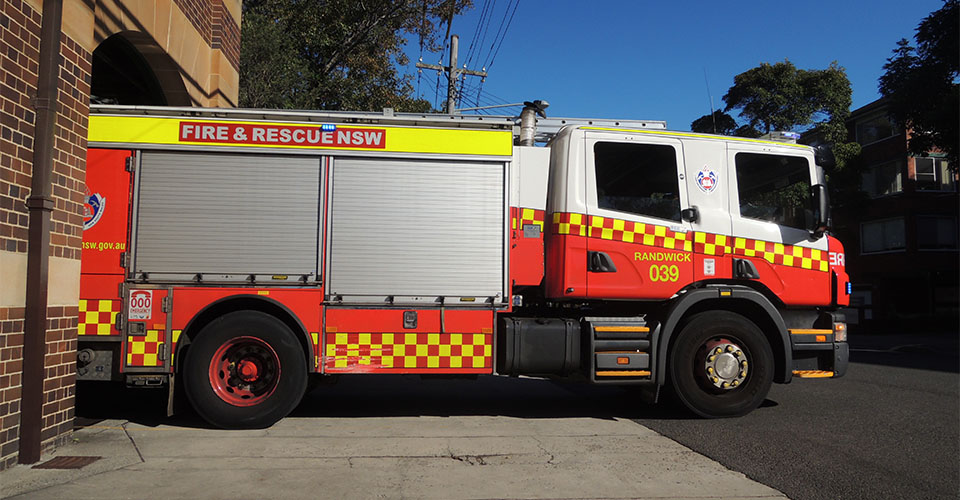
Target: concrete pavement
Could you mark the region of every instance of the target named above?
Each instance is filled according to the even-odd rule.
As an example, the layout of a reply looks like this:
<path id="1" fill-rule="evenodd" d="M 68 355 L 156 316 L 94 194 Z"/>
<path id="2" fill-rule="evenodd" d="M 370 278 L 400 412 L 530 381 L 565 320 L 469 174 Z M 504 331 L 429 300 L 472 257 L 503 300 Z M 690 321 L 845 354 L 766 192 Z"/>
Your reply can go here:
<path id="1" fill-rule="evenodd" d="M 100 460 L 79 470 L 47 470 L 18 466 L 0 474 L 0 496 L 27 499 L 204 498 L 787 498 L 780 492 L 756 482 L 624 417 L 556 416 L 486 414 L 459 410 L 448 416 L 434 411 L 419 411 L 420 415 L 397 415 L 388 400 L 381 416 L 365 410 L 354 416 L 325 416 L 319 408 L 328 402 L 343 403 L 339 395 L 356 394 L 349 385 L 311 394 L 298 412 L 267 430 L 227 431 L 204 428 L 203 424 L 179 421 L 155 423 L 110 419 L 92 422 L 74 432 L 74 442 L 55 451 L 56 456 L 102 456 Z M 490 379 L 478 381 L 441 381 L 440 395 L 479 390 L 486 394 L 477 401 L 475 391 L 461 397 L 480 405 L 485 397 L 537 397 L 559 404 L 576 397 L 563 387 L 545 381 Z M 359 383 L 374 398 L 380 389 L 406 400 L 431 397 L 437 392 L 416 378 L 395 378 L 387 388 L 369 378 Z M 451 408 L 441 400 L 440 408 Z"/>

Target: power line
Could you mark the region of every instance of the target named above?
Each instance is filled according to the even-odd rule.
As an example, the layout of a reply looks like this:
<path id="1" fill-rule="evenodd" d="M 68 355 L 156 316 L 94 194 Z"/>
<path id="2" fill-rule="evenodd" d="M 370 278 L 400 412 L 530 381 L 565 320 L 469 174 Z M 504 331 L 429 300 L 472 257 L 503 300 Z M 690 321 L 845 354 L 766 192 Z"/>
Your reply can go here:
<path id="1" fill-rule="evenodd" d="M 486 61 L 489 59 L 490 55 L 493 51 L 495 45 L 500 37 L 506 22 L 512 0 L 509 0 L 504 12 L 496 33 L 487 52 L 483 60 Z M 484 68 L 486 65 L 484 63 Z"/>
<path id="2" fill-rule="evenodd" d="M 480 41 L 477 46 L 477 56 L 479 57 L 480 53 L 483 49 L 482 47 L 485 41 L 486 36 L 489 29 L 490 23 L 491 18 L 496 4 L 496 0 L 493 0 L 490 11 L 487 17 L 486 24 L 483 31 Z"/>
<path id="3" fill-rule="evenodd" d="M 481 11 L 481 15 L 476 25 L 467 53 L 467 66 L 471 65 L 475 52 L 475 47 L 479 47 L 477 40 L 485 20 L 489 23 L 489 18 L 488 13 L 491 3 L 490 1 L 485 0 Z M 493 0 L 494 4 L 495 0 Z"/>
<path id="4" fill-rule="evenodd" d="M 517 9 L 519 5 L 519 0 L 516 0 L 512 11 L 509 19 L 503 31 L 496 49 L 490 59 L 489 63 L 485 64 L 484 67 L 487 68 L 491 67 L 499 51 L 506 36 L 515 14 Z"/>

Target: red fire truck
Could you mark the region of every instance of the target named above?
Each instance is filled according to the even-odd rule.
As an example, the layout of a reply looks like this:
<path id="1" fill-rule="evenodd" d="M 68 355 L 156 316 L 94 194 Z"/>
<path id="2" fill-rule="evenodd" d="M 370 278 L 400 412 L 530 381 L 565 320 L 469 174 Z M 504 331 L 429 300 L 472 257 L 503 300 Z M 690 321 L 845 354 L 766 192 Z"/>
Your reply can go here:
<path id="1" fill-rule="evenodd" d="M 168 387 L 181 387 L 197 412 L 214 425 L 229 428 L 264 427 L 284 417 L 298 405 L 311 379 L 360 374 L 519 375 L 580 379 L 593 383 L 635 385 L 654 400 L 662 386 L 670 387 L 690 410 L 705 417 L 742 416 L 762 403 L 772 382 L 789 383 L 792 377 L 841 377 L 847 366 L 846 326 L 836 309 L 850 302 L 841 243 L 826 233 L 829 216 L 820 150 L 793 143 L 666 131 L 663 122 L 545 119 L 535 122 L 532 103 L 521 121 L 505 117 L 219 109 L 94 106 L 90 117 L 80 301 L 78 380 L 124 381 L 130 387 Z"/>

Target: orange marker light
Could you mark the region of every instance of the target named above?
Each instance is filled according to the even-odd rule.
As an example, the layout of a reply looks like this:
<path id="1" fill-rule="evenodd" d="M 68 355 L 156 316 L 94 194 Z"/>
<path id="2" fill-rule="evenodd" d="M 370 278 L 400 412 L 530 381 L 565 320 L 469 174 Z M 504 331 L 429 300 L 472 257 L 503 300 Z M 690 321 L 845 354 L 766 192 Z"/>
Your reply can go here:
<path id="1" fill-rule="evenodd" d="M 827 338 L 825 335 L 817 335 L 816 337 L 816 341 L 819 342 L 826 342 Z"/>
<path id="2" fill-rule="evenodd" d="M 629 364 L 630 360 L 628 357 L 618 357 L 617 360 L 617 364 L 620 365 L 625 365 Z"/>

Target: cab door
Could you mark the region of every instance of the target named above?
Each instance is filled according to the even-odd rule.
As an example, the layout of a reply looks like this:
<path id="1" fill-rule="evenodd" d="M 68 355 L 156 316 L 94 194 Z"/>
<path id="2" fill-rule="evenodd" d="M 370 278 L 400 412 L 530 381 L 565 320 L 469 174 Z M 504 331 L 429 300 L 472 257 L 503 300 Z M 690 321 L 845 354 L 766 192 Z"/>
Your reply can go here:
<path id="1" fill-rule="evenodd" d="M 730 210 L 734 237 L 731 245 L 734 259 L 750 263 L 749 275 L 736 276 L 739 263 L 735 263 L 735 277 L 757 281 L 773 292 L 787 305 L 813 305 L 829 303 L 831 294 L 827 241 L 826 236 L 814 237 L 807 228 L 810 189 L 818 180 L 812 153 L 805 148 L 786 146 L 754 147 L 730 144 L 728 148 L 728 163 L 730 167 Z"/>
<path id="2" fill-rule="evenodd" d="M 727 146 L 725 141 L 709 138 L 691 138 L 684 140 L 684 154 L 687 170 L 685 178 L 689 203 L 688 207 L 693 211 L 687 215 L 693 230 L 694 248 L 694 281 L 706 280 L 729 279 L 732 275 L 732 261 L 731 257 L 732 237 L 732 224 L 729 206 L 730 181 L 726 159 Z"/>
<path id="3" fill-rule="evenodd" d="M 594 298 L 633 299 L 667 299 L 692 280 L 693 265 L 691 225 L 681 219 L 681 209 L 688 207 L 687 191 L 682 174 L 684 170 L 683 146 L 680 140 L 651 134 L 604 131 L 590 131 L 585 136 L 586 193 L 587 209 L 587 296 Z"/>
<path id="4" fill-rule="evenodd" d="M 122 261 L 127 250 L 131 187 L 131 174 L 127 168 L 128 162 L 133 156 L 133 151 L 90 148 L 87 153 L 86 186 L 84 205 L 78 335 L 82 339 L 86 337 L 102 339 L 119 336 L 120 332 L 116 328 L 116 318 L 122 307 L 119 286 L 124 280 L 126 270 Z"/>

